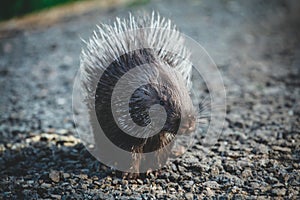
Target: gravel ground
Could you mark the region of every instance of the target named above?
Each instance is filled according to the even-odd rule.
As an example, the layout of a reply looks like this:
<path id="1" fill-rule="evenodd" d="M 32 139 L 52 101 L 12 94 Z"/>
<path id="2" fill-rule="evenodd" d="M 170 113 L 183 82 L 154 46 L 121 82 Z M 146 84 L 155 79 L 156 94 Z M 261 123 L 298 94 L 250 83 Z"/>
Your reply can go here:
<path id="1" fill-rule="evenodd" d="M 1 86 L 0 109 L 0 199 L 153 199 L 157 198 L 178 199 L 229 199 L 300 199 L 300 61 L 300 19 L 298 14 L 299 6 L 296 1 L 239 1 L 221 0 L 217 1 L 175 0 L 152 1 L 145 5 L 92 11 L 80 16 L 68 17 L 60 22 L 48 27 L 19 31 L 5 38 L 0 39 L 0 82 Z M 112 21 L 115 16 L 126 16 L 129 10 L 141 10 L 149 11 L 158 10 L 163 16 L 170 17 L 177 24 L 181 31 L 192 37 L 205 47 L 217 64 L 222 73 L 227 93 L 227 115 L 224 130 L 216 145 L 206 149 L 198 142 L 182 157 L 173 161 L 163 169 L 159 175 L 151 175 L 135 180 L 122 180 L 115 171 L 108 169 L 91 156 L 77 137 L 74 123 L 72 119 L 71 101 L 73 81 L 79 65 L 79 55 L 83 44 L 79 38 L 87 39 L 91 35 L 96 23 Z"/>

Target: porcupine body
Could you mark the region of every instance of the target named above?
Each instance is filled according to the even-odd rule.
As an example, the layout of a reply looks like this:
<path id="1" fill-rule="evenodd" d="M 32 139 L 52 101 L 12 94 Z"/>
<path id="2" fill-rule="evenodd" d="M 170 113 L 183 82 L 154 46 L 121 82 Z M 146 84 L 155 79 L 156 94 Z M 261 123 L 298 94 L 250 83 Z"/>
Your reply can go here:
<path id="1" fill-rule="evenodd" d="M 171 144 L 168 149 L 160 150 L 166 145 L 173 142 L 174 137 L 178 134 L 182 134 L 192 132 L 195 127 L 195 112 L 189 94 L 189 88 L 191 88 L 191 73 L 192 65 L 188 60 L 189 54 L 184 45 L 183 39 L 169 20 L 161 17 L 153 12 L 151 16 L 145 15 L 135 18 L 131 14 L 128 19 L 121 20 L 117 18 L 113 26 L 105 25 L 101 25 L 87 44 L 87 48 L 82 52 L 80 69 L 82 76 L 83 87 L 86 92 L 85 98 L 90 110 L 95 109 L 97 119 L 109 140 L 119 147 L 126 151 L 130 151 L 135 158 L 129 167 L 134 168 L 134 172 L 139 172 L 139 166 L 141 162 L 145 162 L 139 154 L 157 151 L 157 162 L 164 166 L 170 152 Z M 123 130 L 129 131 L 133 129 L 125 122 L 130 117 L 138 126 L 145 127 L 151 123 L 151 118 L 149 114 L 149 109 L 156 104 L 163 106 L 166 112 L 166 120 L 162 129 L 156 134 L 150 137 L 137 137 L 146 133 L 142 132 L 134 133 L 131 135 L 126 134 Z M 119 91 L 120 100 L 123 95 L 127 95 L 127 88 L 137 84 L 142 80 L 146 80 L 148 84 L 144 84 L 134 91 L 130 98 L 128 108 L 130 112 L 126 112 L 123 107 L 117 107 L 123 103 L 118 101 L 118 99 L 112 99 L 112 94 L 120 78 L 136 67 L 151 63 L 140 76 L 130 77 L 129 84 L 125 85 L 123 90 Z M 113 104 L 116 108 L 118 113 L 121 113 L 118 126 L 114 119 L 111 108 Z M 95 144 L 101 143 L 101 141 L 97 141 L 97 133 L 94 132 Z"/>

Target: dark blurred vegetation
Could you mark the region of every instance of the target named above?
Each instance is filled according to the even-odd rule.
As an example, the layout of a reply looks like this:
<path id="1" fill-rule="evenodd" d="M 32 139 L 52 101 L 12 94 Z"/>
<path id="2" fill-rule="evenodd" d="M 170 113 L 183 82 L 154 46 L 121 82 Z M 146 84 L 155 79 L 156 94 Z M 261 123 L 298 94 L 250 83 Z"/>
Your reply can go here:
<path id="1" fill-rule="evenodd" d="M 78 1 L 79 0 L 0 0 L 0 20 L 3 20 L 11 18 L 17 16 L 21 16 L 25 14 L 43 9 L 51 7 L 55 5 L 57 5 L 71 2 Z"/>

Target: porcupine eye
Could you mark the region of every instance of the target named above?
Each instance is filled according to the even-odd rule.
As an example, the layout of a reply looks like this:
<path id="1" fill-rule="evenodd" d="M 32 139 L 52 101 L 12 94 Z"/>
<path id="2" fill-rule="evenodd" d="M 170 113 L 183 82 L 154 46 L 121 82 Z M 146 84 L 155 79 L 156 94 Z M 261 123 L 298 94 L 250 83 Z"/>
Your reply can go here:
<path id="1" fill-rule="evenodd" d="M 159 103 L 162 107 L 163 106 L 165 105 L 165 102 L 162 100 L 160 100 Z"/>

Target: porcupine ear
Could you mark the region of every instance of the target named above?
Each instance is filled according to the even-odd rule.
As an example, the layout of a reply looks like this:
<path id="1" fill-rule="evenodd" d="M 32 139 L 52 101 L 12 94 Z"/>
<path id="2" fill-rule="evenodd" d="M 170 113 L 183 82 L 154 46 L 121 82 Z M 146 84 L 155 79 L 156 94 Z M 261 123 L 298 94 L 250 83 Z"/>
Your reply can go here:
<path id="1" fill-rule="evenodd" d="M 130 12 L 128 19 L 124 19 L 116 18 L 115 22 L 111 25 L 102 24 L 97 26 L 98 30 L 94 31 L 93 35 L 86 44 L 86 48 L 82 50 L 80 61 L 80 77 L 83 91 L 82 91 L 88 106 L 90 109 L 94 109 L 95 92 L 100 76 L 109 65 L 121 55 L 127 53 L 132 49 L 139 49 L 149 47 L 154 50 L 157 59 L 166 63 L 181 73 L 188 89 L 191 88 L 190 74 L 191 74 L 192 65 L 189 61 L 190 54 L 184 46 L 184 39 L 176 29 L 176 26 L 172 24 L 171 20 L 162 17 L 157 13 L 154 12 L 150 15 L 145 14 L 135 17 Z M 129 31 L 136 33 L 134 34 L 125 34 Z M 124 37 L 119 37 L 121 33 Z M 172 49 L 172 53 L 168 51 Z M 144 31 L 143 28 L 147 28 Z"/>

